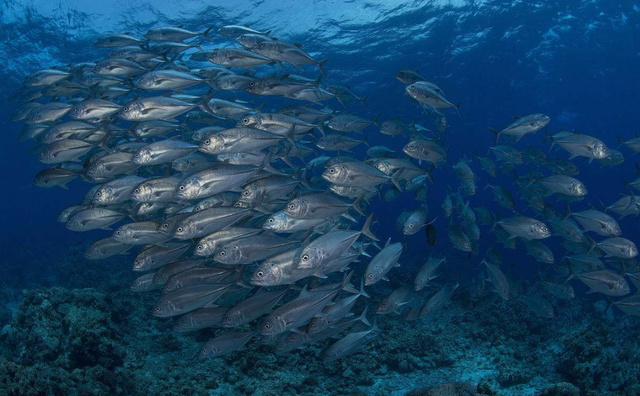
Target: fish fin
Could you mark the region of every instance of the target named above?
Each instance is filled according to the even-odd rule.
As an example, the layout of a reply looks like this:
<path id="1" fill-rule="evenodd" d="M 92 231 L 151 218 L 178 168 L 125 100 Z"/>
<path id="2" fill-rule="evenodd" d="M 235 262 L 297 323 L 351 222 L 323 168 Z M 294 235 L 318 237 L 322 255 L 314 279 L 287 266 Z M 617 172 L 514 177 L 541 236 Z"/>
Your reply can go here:
<path id="1" fill-rule="evenodd" d="M 370 229 L 370 226 L 372 222 L 373 218 L 373 212 L 367 219 L 361 231 L 361 232 L 369 238 L 375 241 L 379 241 L 379 239 L 374 235 Z"/>
<path id="2" fill-rule="evenodd" d="M 371 326 L 371 324 L 367 318 L 366 316 L 368 311 L 368 306 L 366 306 L 362 313 L 359 316 L 356 320 L 359 321 L 368 326 Z"/>
<path id="3" fill-rule="evenodd" d="M 317 62 L 318 69 L 319 69 L 323 76 L 326 76 L 326 73 L 324 69 L 324 65 L 328 60 L 329 59 L 324 59 Z"/>
<path id="4" fill-rule="evenodd" d="M 366 298 L 370 298 L 370 296 L 364 289 L 364 278 L 362 278 L 361 281 L 360 292 L 358 293 Z"/>
<path id="5" fill-rule="evenodd" d="M 403 191 L 401 186 L 399 182 L 399 178 L 402 173 L 404 169 L 402 168 L 400 169 L 398 169 L 392 176 L 391 180 L 394 185 L 399 191 Z"/>
<path id="6" fill-rule="evenodd" d="M 501 133 L 500 131 L 493 128 L 489 128 L 489 129 L 495 136 L 495 144 L 497 144 Z"/>

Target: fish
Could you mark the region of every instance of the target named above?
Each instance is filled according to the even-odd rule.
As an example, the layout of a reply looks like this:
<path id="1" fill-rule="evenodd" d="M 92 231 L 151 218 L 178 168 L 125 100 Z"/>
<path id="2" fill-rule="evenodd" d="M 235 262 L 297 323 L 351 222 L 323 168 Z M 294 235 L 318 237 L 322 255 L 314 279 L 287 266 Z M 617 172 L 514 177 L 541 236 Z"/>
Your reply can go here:
<path id="1" fill-rule="evenodd" d="M 196 284 L 181 288 L 166 294 L 157 301 L 152 313 L 157 317 L 171 317 L 176 316 L 193 311 L 200 308 L 203 308 L 219 299 L 234 283 L 225 283 L 223 284 Z"/>
<path id="2" fill-rule="evenodd" d="M 403 285 L 398 288 L 394 290 L 391 294 L 385 297 L 380 303 L 376 311 L 376 314 L 386 314 L 397 313 L 398 309 L 403 306 L 409 303 L 409 301 L 414 291 L 412 285 Z"/>
<path id="3" fill-rule="evenodd" d="M 405 88 L 408 95 L 420 103 L 434 107 L 435 109 L 448 108 L 454 108 L 459 112 L 460 103 L 454 105 L 445 98 L 441 90 L 434 88 L 433 84 L 425 81 L 416 81 Z"/>
<path id="4" fill-rule="evenodd" d="M 448 304 L 451 298 L 455 291 L 459 286 L 457 282 L 456 284 L 448 284 L 444 286 L 424 304 L 420 311 L 419 317 L 423 317 L 428 315 L 440 309 L 444 306 Z"/>
<path id="5" fill-rule="evenodd" d="M 284 251 L 293 246 L 298 244 L 298 241 L 280 237 L 263 235 L 257 235 L 233 240 L 223 245 L 215 256 L 216 261 L 227 265 L 248 264 L 260 261 Z"/>
<path id="6" fill-rule="evenodd" d="M 338 230 L 331 231 L 319 237 L 302 248 L 298 260 L 298 268 L 303 269 L 319 268 L 330 261 L 339 257 L 349 249 L 356 240 L 362 235 L 364 235 L 377 242 L 377 237 L 371 232 L 370 227 L 374 215 L 370 215 L 360 231 Z"/>
<path id="7" fill-rule="evenodd" d="M 555 260 L 553 252 L 548 247 L 538 240 L 529 240 L 525 242 L 525 246 L 529 255 L 535 258 L 539 262 L 547 264 L 554 264 Z"/>
<path id="8" fill-rule="evenodd" d="M 518 142 L 524 135 L 532 134 L 545 127 L 550 123 L 551 119 L 547 116 L 541 113 L 537 113 L 522 117 L 518 117 L 510 124 L 505 128 L 501 130 L 497 130 L 490 128 L 491 132 L 496 136 L 495 141 L 498 142 L 500 135 L 514 136 Z"/>
<path id="9" fill-rule="evenodd" d="M 536 181 L 545 187 L 552 193 L 556 193 L 572 197 L 584 197 L 588 192 L 584 184 L 580 181 L 572 177 L 561 175 L 551 175 Z"/>
<path id="10" fill-rule="evenodd" d="M 375 325 L 366 330 L 355 332 L 351 332 L 327 348 L 323 353 L 323 360 L 326 364 L 340 359 L 343 359 L 358 351 L 375 338 L 379 333 L 378 329 Z"/>
<path id="11" fill-rule="evenodd" d="M 123 219 L 126 215 L 118 211 L 99 207 L 80 210 L 70 215 L 66 223 L 66 228 L 73 231 L 77 231 L 81 232 L 98 229 L 110 229 L 109 226 Z"/>
<path id="12" fill-rule="evenodd" d="M 423 206 L 410 213 L 404 223 L 403 232 L 404 235 L 412 235 L 420 231 L 421 228 L 427 226 L 428 212 L 427 207 Z"/>
<path id="13" fill-rule="evenodd" d="M 419 164 L 422 161 L 426 161 L 431 163 L 435 166 L 439 166 L 446 160 L 447 154 L 445 150 L 439 145 L 433 141 L 425 139 L 415 139 L 406 144 L 403 148 L 404 153 L 411 157 L 419 160 Z"/>
<path id="14" fill-rule="evenodd" d="M 552 141 L 552 146 L 557 145 L 568 151 L 571 155 L 569 160 L 579 156 L 589 158 L 591 162 L 594 159 L 603 159 L 609 156 L 609 149 L 602 141 L 594 137 L 578 133 L 574 133 L 565 131 L 561 131 L 561 132 L 548 138 Z"/>
<path id="15" fill-rule="evenodd" d="M 212 308 L 202 308 L 191 312 L 180 317 L 174 326 L 172 330 L 182 333 L 192 332 L 211 327 L 220 327 L 225 316 L 228 311 L 228 307 L 214 307 Z"/>
<path id="16" fill-rule="evenodd" d="M 88 259 L 93 260 L 103 259 L 117 255 L 122 255 L 127 254 L 126 252 L 131 249 L 131 245 L 124 244 L 112 237 L 108 237 L 99 240 L 91 244 L 91 245 L 86 251 L 84 256 Z"/>
<path id="17" fill-rule="evenodd" d="M 548 227 L 544 223 L 533 218 L 522 216 L 516 216 L 498 221 L 496 224 L 502 227 L 503 229 L 511 234 L 511 238 L 520 237 L 526 240 L 544 239 L 550 237 L 551 233 Z"/>
<path id="18" fill-rule="evenodd" d="M 507 279 L 502 271 L 498 265 L 489 262 L 485 260 L 482 261 L 484 265 L 487 270 L 488 277 L 492 284 L 495 290 L 501 298 L 505 300 L 509 300 L 510 296 L 510 292 L 509 285 Z"/>
<path id="19" fill-rule="evenodd" d="M 621 276 L 609 270 L 599 270 L 590 272 L 574 273 L 570 264 L 569 269 L 570 276 L 567 281 L 575 277 L 583 282 L 590 288 L 592 292 L 596 292 L 615 297 L 621 297 L 630 293 L 630 289 L 626 280 Z"/>
<path id="20" fill-rule="evenodd" d="M 597 243 L 596 246 L 606 253 L 609 257 L 610 256 L 621 258 L 635 258 L 638 254 L 638 250 L 635 244 L 631 241 L 625 238 L 621 237 L 611 237 Z"/>
<path id="21" fill-rule="evenodd" d="M 567 215 L 572 215 L 583 228 L 587 231 L 591 231 L 603 236 L 613 237 L 617 237 L 621 235 L 622 231 L 617 221 L 612 217 L 602 212 L 592 209 L 579 212 L 571 212 L 567 204 Z"/>
<path id="22" fill-rule="evenodd" d="M 436 257 L 430 256 L 428 260 L 422 266 L 419 270 L 414 280 L 414 289 L 416 292 L 421 290 L 425 288 L 430 281 L 438 277 L 437 271 L 441 264 L 446 261 L 446 257 Z"/>
<path id="23" fill-rule="evenodd" d="M 364 162 L 345 162 L 334 165 L 325 169 L 322 174 L 322 178 L 331 183 L 344 186 L 373 187 L 386 182 L 391 181 L 398 190 L 402 190 L 401 184 L 400 186 L 398 179 L 402 172 L 401 170 L 397 171 L 394 175 L 388 176 L 376 168 L 365 163 Z"/>
<path id="24" fill-rule="evenodd" d="M 243 218 L 250 214 L 248 209 L 229 207 L 213 207 L 190 215 L 178 222 L 173 235 L 174 238 L 181 240 L 193 239 L 207 235 L 233 225 Z"/>
<path id="25" fill-rule="evenodd" d="M 633 295 L 617 301 L 612 304 L 621 310 L 628 315 L 635 316 L 640 316 L 640 299 L 638 295 Z"/>
<path id="26" fill-rule="evenodd" d="M 347 276 L 342 283 L 335 287 L 329 288 L 319 291 L 309 291 L 306 285 L 298 296 L 298 297 L 284 304 L 269 314 L 261 323 L 259 331 L 261 335 L 270 335 L 281 334 L 293 329 L 305 325 L 331 303 L 340 290 L 348 284 L 351 277 Z"/>
<path id="27" fill-rule="evenodd" d="M 167 244 L 156 246 L 151 246 L 141 251 L 134 260 L 133 271 L 146 271 L 162 267 L 175 261 L 187 252 L 191 248 L 191 244 L 181 243 L 167 243 Z"/>
<path id="28" fill-rule="evenodd" d="M 360 291 L 356 293 L 335 302 L 335 303 L 324 308 L 320 316 L 313 317 L 307 327 L 307 332 L 310 334 L 317 334 L 325 330 L 333 327 L 337 327 L 339 322 L 343 319 L 353 316 L 351 312 L 355 304 L 360 297 L 370 298 L 370 296 L 365 292 L 363 283 L 361 282 Z M 365 310 L 357 320 L 369 326 L 370 324 L 366 317 L 366 307 Z"/>
<path id="29" fill-rule="evenodd" d="M 436 244 L 437 240 L 437 230 L 435 226 L 433 225 L 433 221 L 429 222 L 428 222 L 425 228 L 426 238 L 427 236 L 427 241 L 430 246 L 434 246 Z"/>
<path id="30" fill-rule="evenodd" d="M 391 239 L 388 239 L 383 249 L 375 255 L 366 268 L 364 276 L 366 286 L 374 284 L 381 280 L 388 281 L 387 274 L 391 269 L 401 266 L 398 262 L 403 250 L 402 244 L 396 243 L 391 244 Z"/>
<path id="31" fill-rule="evenodd" d="M 529 293 L 521 296 L 520 300 L 526 305 L 527 309 L 535 314 L 544 318 L 551 318 L 555 317 L 554 311 L 552 306 L 548 301 L 538 294 L 534 293 Z"/>
<path id="32" fill-rule="evenodd" d="M 396 79 L 402 83 L 407 84 L 412 84 L 418 81 L 422 81 L 426 80 L 419 74 L 419 70 L 403 69 L 396 73 Z"/>
<path id="33" fill-rule="evenodd" d="M 235 305 L 226 312 L 221 322 L 221 327 L 237 327 L 250 322 L 262 316 L 273 308 L 284 296 L 289 289 L 286 288 L 282 290 L 268 291 L 260 289 L 257 293 Z"/>
<path id="34" fill-rule="evenodd" d="M 239 350 L 254 337 L 255 333 L 256 332 L 249 331 L 245 332 L 229 332 L 209 340 L 202 348 L 199 353 L 200 356 L 211 358 L 217 358 Z"/>
<path id="35" fill-rule="evenodd" d="M 149 40 L 158 41 L 164 41 L 181 42 L 185 40 L 200 36 L 207 38 L 213 27 L 210 27 L 200 33 L 190 31 L 181 27 L 165 26 L 167 27 L 158 27 L 150 29 L 144 34 L 144 37 Z"/>
<path id="36" fill-rule="evenodd" d="M 521 152 L 511 146 L 505 145 L 497 145 L 489 148 L 491 153 L 500 161 L 516 165 L 519 165 L 524 163 L 523 157 Z"/>

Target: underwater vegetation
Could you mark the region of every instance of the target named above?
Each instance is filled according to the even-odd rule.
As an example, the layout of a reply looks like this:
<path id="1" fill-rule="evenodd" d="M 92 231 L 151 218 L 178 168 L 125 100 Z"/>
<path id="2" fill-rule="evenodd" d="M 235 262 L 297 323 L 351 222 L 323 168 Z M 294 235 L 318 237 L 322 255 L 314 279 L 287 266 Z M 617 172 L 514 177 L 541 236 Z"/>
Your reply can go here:
<path id="1" fill-rule="evenodd" d="M 295 36 L 276 23 L 163 19 L 76 38 L 81 45 L 66 62 L 43 61 L 25 70 L 10 71 L 17 61 L 8 61 L 4 72 L 21 78 L 8 96 L 8 130 L 40 163 L 32 182 L 21 180 L 8 196 L 29 196 L 11 216 L 26 216 L 30 221 L 10 221 L 2 251 L 8 265 L 0 266 L 0 391 L 10 395 L 214 395 L 639 395 L 638 331 L 640 271 L 637 248 L 640 174 L 631 169 L 640 143 L 627 129 L 610 133 L 625 112 L 617 113 L 606 127 L 579 121 L 597 112 L 566 107 L 580 96 L 544 95 L 529 84 L 561 84 L 546 60 L 562 34 L 576 28 L 573 13 L 606 15 L 607 7 L 571 4 L 557 15 L 571 28 L 550 28 L 541 44 L 526 55 L 539 74 L 532 80 L 511 79 L 509 89 L 493 95 L 492 86 L 479 90 L 461 83 L 470 76 L 459 72 L 461 52 L 472 51 L 492 31 L 459 33 L 466 18 L 477 18 L 485 4 L 451 5 L 427 8 L 431 23 L 460 13 L 455 50 L 413 54 L 420 59 L 446 58 L 447 70 L 417 66 L 410 55 L 416 47 L 389 46 L 341 51 L 344 45 L 320 31 Z M 343 67 L 350 55 L 370 60 L 349 65 L 363 81 L 355 86 Z M 30 33 L 5 28 L 11 48 Z M 550 11 L 542 5 L 524 5 L 535 19 Z M 612 21 L 614 32 L 628 29 L 626 13 Z M 505 30 L 501 42 L 528 29 L 525 24 Z M 59 227 L 39 230 L 40 216 L 43 212 Z M 31 227 L 47 238 L 21 238 L 21 229 Z M 11 6 L 0 17 L 9 22 L 19 7 Z M 478 103 L 495 103 L 496 109 L 479 111 Z M 495 78 L 487 69 L 474 80 Z M 598 24 L 585 31 L 586 43 Z M 603 92 L 620 86 L 612 81 Z"/>

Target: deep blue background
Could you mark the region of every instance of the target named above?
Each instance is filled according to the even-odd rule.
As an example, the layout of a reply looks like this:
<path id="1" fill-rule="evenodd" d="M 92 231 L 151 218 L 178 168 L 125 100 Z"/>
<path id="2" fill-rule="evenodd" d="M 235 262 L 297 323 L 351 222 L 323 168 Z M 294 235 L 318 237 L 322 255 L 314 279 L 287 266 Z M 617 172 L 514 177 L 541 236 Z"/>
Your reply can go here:
<path id="1" fill-rule="evenodd" d="M 24 74 L 53 65 L 92 60 L 107 54 L 90 45 L 99 33 L 128 31 L 139 35 L 154 25 L 182 24 L 197 31 L 207 26 L 242 23 L 262 29 L 273 29 L 273 34 L 283 40 L 302 43 L 318 59 L 329 58 L 327 83 L 349 85 L 358 95 L 368 95 L 369 113 L 356 103 L 350 108 L 356 113 L 373 118 L 380 111 L 383 120 L 400 115 L 432 129 L 434 125 L 404 93 L 404 86 L 394 79 L 395 72 L 404 68 L 418 69 L 429 80 L 438 84 L 453 103 L 462 102 L 460 118 L 453 112 L 446 113 L 450 127 L 445 134 L 445 143 L 450 149 L 451 165 L 465 155 L 470 159 L 476 150 L 483 154 L 494 141 L 488 127 L 501 128 L 510 123 L 513 116 L 541 112 L 553 118 L 549 130 L 576 129 L 604 140 L 610 147 L 617 147 L 616 133 L 629 140 L 638 130 L 640 31 L 640 9 L 632 2 L 549 1 L 530 4 L 499 1 L 471 2 L 459 7 L 414 3 L 405 12 L 402 5 L 350 2 L 346 3 L 318 1 L 307 12 L 266 14 L 280 17 L 267 19 L 252 7 L 227 13 L 224 9 L 202 5 L 209 12 L 189 13 L 167 13 L 168 2 L 163 2 L 163 12 L 139 21 L 122 16 L 133 13 L 117 0 L 113 13 L 99 26 L 91 26 L 97 17 L 74 10 L 74 2 L 61 2 L 59 11 L 39 11 L 39 1 L 2 3 L 5 11 L 0 11 L 0 55 L 0 97 L 2 101 L 19 86 Z M 72 233 L 54 219 L 60 210 L 80 200 L 89 186 L 77 180 L 70 183 L 71 191 L 35 188 L 32 177 L 44 166 L 26 152 L 30 145 L 16 141 L 20 126 L 7 121 L 15 104 L 0 106 L 0 206 L 3 220 L 0 232 L 1 258 L 8 265 L 26 262 L 15 258 L 33 254 L 39 259 L 101 236 L 100 232 Z M 624 189 L 620 178 L 633 179 L 635 172 L 631 150 L 623 147 L 626 163 L 611 170 L 578 158 L 581 179 L 590 191 L 587 200 L 571 205 L 576 210 L 601 200 L 610 205 Z M 403 209 L 417 207 L 411 192 L 392 204 L 376 202 L 372 205 L 382 226 L 375 230 L 380 238 L 403 239 L 392 230 L 395 219 Z M 441 248 L 449 247 L 440 207 L 448 186 L 456 187 L 451 169 L 439 169 L 435 173 L 436 186 L 430 186 L 430 217 L 440 216 L 437 223 Z M 404 138 L 383 136 L 370 126 L 369 142 L 399 149 L 407 142 Z M 472 206 L 489 203 L 492 194 L 482 190 L 488 178 L 474 161 L 479 180 L 478 194 L 472 198 Z M 621 222 L 625 237 L 640 242 L 637 219 L 628 217 Z M 542 131 L 521 140 L 515 147 L 525 149 L 529 143 L 548 151 Z M 409 246 L 420 249 L 425 245 L 422 233 L 409 238 Z M 340 3 L 340 19 L 323 12 Z M 506 259 L 517 261 L 525 250 L 521 247 Z M 357 18 L 365 11 L 376 15 L 363 22 Z M 297 23 L 314 27 L 306 30 L 292 28 Z M 305 75 L 316 77 L 316 69 L 308 67 Z M 500 179 L 505 186 L 512 180 L 510 174 Z M 564 151 L 552 151 L 553 155 L 569 158 Z M 229 42 L 223 37 L 218 37 L 213 45 Z"/>

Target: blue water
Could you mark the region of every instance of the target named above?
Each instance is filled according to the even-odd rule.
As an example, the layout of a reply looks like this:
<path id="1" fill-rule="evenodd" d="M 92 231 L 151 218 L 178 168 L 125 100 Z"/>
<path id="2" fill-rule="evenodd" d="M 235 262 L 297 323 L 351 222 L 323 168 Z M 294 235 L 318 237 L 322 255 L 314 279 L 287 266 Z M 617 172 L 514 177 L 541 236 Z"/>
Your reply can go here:
<path id="1" fill-rule="evenodd" d="M 394 77 L 400 69 L 417 69 L 427 80 L 437 83 L 453 103 L 461 102 L 460 115 L 446 110 L 449 127 L 444 134 L 444 143 L 449 149 L 449 165 L 434 170 L 434 185 L 429 184 L 428 209 L 438 231 L 437 251 L 451 251 L 445 229 L 450 221 L 441 214 L 441 204 L 449 188 L 457 185 L 451 165 L 464 157 L 473 158 L 476 151 L 484 155 L 495 140 L 488 128 L 503 128 L 517 116 L 541 112 L 552 118 L 548 131 L 575 130 L 599 138 L 613 149 L 618 145 L 617 135 L 628 141 L 638 132 L 638 106 L 640 95 L 640 3 L 632 1 L 578 0 L 554 1 L 330 1 L 133 1 L 107 0 L 94 4 L 80 0 L 0 0 L 0 104 L 0 173 L 2 224 L 0 231 L 0 264 L 3 272 L 28 272 L 23 284 L 9 285 L 15 289 L 54 285 L 61 279 L 56 274 L 57 263 L 72 249 L 108 235 L 104 232 L 72 233 L 54 219 L 59 211 L 83 198 L 89 186 L 75 179 L 69 184 L 70 190 L 37 188 L 32 177 L 44 167 L 29 150 L 30 144 L 16 141 L 20 126 L 8 120 L 16 104 L 6 104 L 6 98 L 21 86 L 24 76 L 39 69 L 98 59 L 109 51 L 92 46 L 96 38 L 107 33 L 129 32 L 139 37 L 151 27 L 180 25 L 198 32 L 206 27 L 239 24 L 266 31 L 283 41 L 299 43 L 316 59 L 328 59 L 325 83 L 349 86 L 358 96 L 367 96 L 368 110 L 356 103 L 348 109 L 372 120 L 379 112 L 381 121 L 400 116 L 435 130 L 435 126 Z M 580 157 L 573 161 L 580 169 L 579 177 L 590 193 L 584 201 L 572 204 L 573 211 L 614 202 L 624 190 L 622 179 L 633 180 L 636 173 L 633 152 L 622 146 L 625 163 L 610 169 Z M 374 199 L 371 207 L 377 218 L 376 233 L 381 240 L 405 241 L 413 257 L 426 257 L 430 251 L 423 232 L 406 238 L 392 228 L 400 212 L 418 207 L 411 191 L 390 204 Z M 538 267 L 520 243 L 516 250 L 500 250 L 515 277 L 534 280 Z M 457 264 L 460 273 L 447 273 L 447 278 L 463 280 L 475 275 L 493 236 L 489 227 L 481 227 L 480 254 Z M 509 215 L 493 203 L 490 191 L 482 188 L 490 180 L 475 161 L 478 191 L 471 201 Z M 384 136 L 369 126 L 369 143 L 401 150 L 407 138 Z M 523 149 L 531 144 L 546 152 L 550 149 L 543 130 L 522 139 L 516 147 Z M 636 217 L 627 217 L 619 222 L 626 238 L 640 242 L 640 228 Z M 214 35 L 205 48 L 228 44 L 228 38 Z M 604 300 L 585 295 L 586 287 L 576 282 L 577 298 Z M 553 238 L 549 245 L 561 259 L 560 238 Z M 304 75 L 317 78 L 317 69 L 304 65 Z M 507 187 L 514 177 L 509 173 L 498 178 Z M 570 156 L 560 149 L 550 154 L 566 159 Z M 292 102 L 269 100 L 273 108 Z M 548 198 L 562 213 L 564 203 Z M 354 150 L 362 158 L 367 148 L 360 146 Z M 415 271 L 420 259 L 405 264 Z M 523 199 L 517 199 L 517 210 L 524 211 Z M 518 171 L 526 175 L 528 166 L 519 166 Z M 246 93 L 238 98 L 251 99 Z M 95 287 L 89 282 L 81 287 Z"/>

